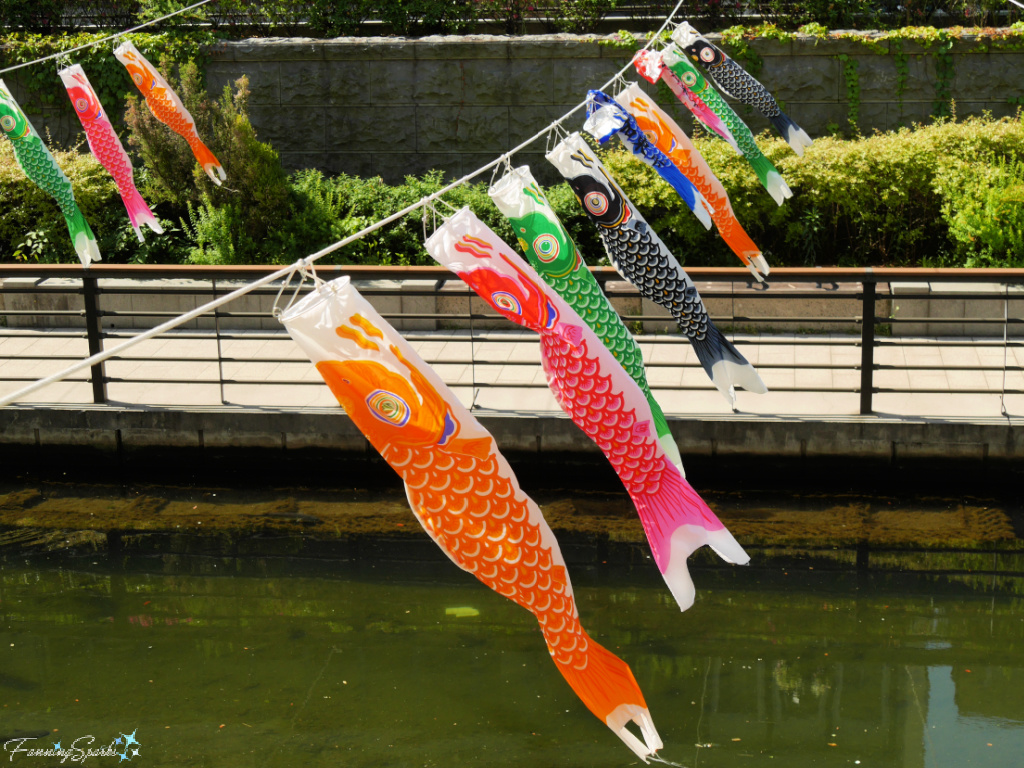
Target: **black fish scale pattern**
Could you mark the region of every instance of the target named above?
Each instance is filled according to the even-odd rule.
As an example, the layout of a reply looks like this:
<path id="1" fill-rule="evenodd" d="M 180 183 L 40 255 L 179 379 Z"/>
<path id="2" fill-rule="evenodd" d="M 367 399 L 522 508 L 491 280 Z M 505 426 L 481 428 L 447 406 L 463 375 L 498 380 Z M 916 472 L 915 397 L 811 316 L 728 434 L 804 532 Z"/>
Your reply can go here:
<path id="1" fill-rule="evenodd" d="M 599 231 L 606 247 L 621 272 L 639 289 L 641 294 L 667 309 L 690 340 L 704 340 L 707 335 L 710 321 L 695 285 L 688 277 L 679 273 L 664 256 L 657 244 L 653 242 L 649 234 L 631 228 L 619 227 L 611 229 L 602 226 Z"/>
<path id="2" fill-rule="evenodd" d="M 725 58 L 722 63 L 715 65 L 705 65 L 706 69 L 720 86 L 736 99 L 746 104 L 756 107 L 767 117 L 776 117 L 780 115 L 781 111 L 772 95 L 756 80 L 731 59 Z"/>

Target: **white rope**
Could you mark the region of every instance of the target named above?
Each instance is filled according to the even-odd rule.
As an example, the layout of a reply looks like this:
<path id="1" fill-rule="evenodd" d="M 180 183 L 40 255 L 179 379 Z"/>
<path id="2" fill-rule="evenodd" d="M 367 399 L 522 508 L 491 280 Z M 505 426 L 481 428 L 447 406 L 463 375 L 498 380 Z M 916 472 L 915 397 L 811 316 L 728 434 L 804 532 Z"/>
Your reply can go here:
<path id="1" fill-rule="evenodd" d="M 17 391 L 0 397 L 0 406 L 5 406 L 41 388 L 61 380 L 74 373 L 106 360 L 139 343 L 183 324 L 248 293 L 258 287 L 290 274 L 301 266 L 305 260 L 301 260 L 282 269 L 162 324 L 143 332 L 112 348 L 88 357 L 59 372 L 40 380 Z"/>
<path id="2" fill-rule="evenodd" d="M 201 1 L 158 18 L 129 29 L 77 47 L 56 53 L 31 61 L 16 65 L 0 70 L 0 74 L 15 70 L 63 56 L 67 56 L 75 52 L 99 45 L 108 41 L 153 25 L 177 15 L 209 3 L 212 0 L 201 0 Z"/>
<path id="3" fill-rule="evenodd" d="M 513 155 L 560 126 L 562 122 L 585 106 L 587 102 L 584 100 L 530 138 L 483 166 L 399 211 L 282 269 L 140 334 L 108 350 L 103 351 L 12 393 L 0 397 L 0 407 L 8 405 L 42 388 L 84 369 L 104 361 L 141 342 L 181 325 L 279 278 L 292 275 L 295 271 L 308 269 L 317 260 L 435 201 L 448 192 L 507 161 Z M 672 20 L 685 0 L 679 0 L 659 30 L 649 40 L 644 49 L 657 39 Z M 604 91 L 632 66 L 632 60 L 599 89 Z M 189 9 L 210 1 L 204 0 Z"/>

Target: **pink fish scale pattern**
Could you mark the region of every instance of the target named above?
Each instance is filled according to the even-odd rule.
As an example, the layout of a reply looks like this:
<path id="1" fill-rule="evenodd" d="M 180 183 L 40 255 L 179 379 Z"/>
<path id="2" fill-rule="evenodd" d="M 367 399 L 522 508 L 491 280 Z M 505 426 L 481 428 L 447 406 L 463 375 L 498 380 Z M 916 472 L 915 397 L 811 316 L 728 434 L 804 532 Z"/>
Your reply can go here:
<path id="1" fill-rule="evenodd" d="M 599 361 L 590 355 L 585 338 L 574 345 L 565 339 L 563 333 L 541 332 L 541 350 L 549 371 L 549 384 L 562 409 L 605 453 L 636 507 L 659 569 L 664 573 L 670 567 L 672 534 L 682 522 L 709 531 L 723 530 L 725 526 L 688 483 L 668 462 L 653 438 L 650 421 L 638 422 L 635 410 L 623 410 L 623 395 L 616 391 L 611 376 L 599 374 Z"/>
<path id="2" fill-rule="evenodd" d="M 652 414 L 643 393 L 597 336 L 562 298 L 546 285 L 536 273 L 466 207 L 450 218 L 426 243 L 429 254 L 453 271 L 493 308 L 508 319 L 539 333 L 542 363 L 549 386 L 563 411 L 589 436 L 608 458 L 636 507 L 655 560 L 678 605 L 683 611 L 694 603 L 695 589 L 685 561 L 699 546 L 708 545 L 729 563 L 745 564 L 750 558 L 668 458 L 654 434 Z"/>

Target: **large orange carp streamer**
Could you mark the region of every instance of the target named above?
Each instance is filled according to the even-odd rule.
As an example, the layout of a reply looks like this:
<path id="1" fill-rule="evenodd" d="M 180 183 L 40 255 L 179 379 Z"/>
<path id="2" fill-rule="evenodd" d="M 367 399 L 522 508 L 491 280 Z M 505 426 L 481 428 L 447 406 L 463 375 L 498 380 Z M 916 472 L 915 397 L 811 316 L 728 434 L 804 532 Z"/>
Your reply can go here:
<path id="1" fill-rule="evenodd" d="M 638 756 L 645 760 L 663 746 L 630 668 L 622 660 L 592 640 L 581 626 L 566 566 L 554 536 L 536 503 L 520 489 L 517 479 L 492 438 L 435 373 L 351 285 L 347 276 L 321 286 L 281 317 L 289 333 L 308 354 L 348 415 L 404 482 L 410 506 L 424 529 L 454 563 L 535 615 L 555 665 L 581 700 Z M 632 721 L 639 728 L 643 742 L 626 727 Z"/>
<path id="2" fill-rule="evenodd" d="M 136 48 L 130 41 L 125 41 L 114 52 L 115 57 L 127 68 L 132 80 L 145 99 L 154 116 L 184 138 L 190 146 L 197 160 L 212 181 L 219 186 L 226 177 L 225 171 L 218 160 L 199 137 L 194 120 L 177 95 L 158 71 Z"/>
<path id="3" fill-rule="evenodd" d="M 426 250 L 435 260 L 453 271 L 482 298 L 507 319 L 540 334 L 542 363 L 548 384 L 563 410 L 605 454 L 628 492 L 638 512 L 656 562 L 667 585 L 682 611 L 693 605 L 695 590 L 685 559 L 705 543 L 729 563 L 746 564 L 750 558 L 669 459 L 656 436 L 652 411 L 643 392 L 590 327 L 535 271 L 466 207 L 447 220 L 426 242 Z"/>

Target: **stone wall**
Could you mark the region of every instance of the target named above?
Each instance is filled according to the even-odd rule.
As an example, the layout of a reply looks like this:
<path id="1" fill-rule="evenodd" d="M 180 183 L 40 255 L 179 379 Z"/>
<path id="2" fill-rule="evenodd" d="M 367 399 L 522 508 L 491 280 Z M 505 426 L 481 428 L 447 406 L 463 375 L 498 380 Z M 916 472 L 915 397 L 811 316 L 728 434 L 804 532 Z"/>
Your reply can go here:
<path id="1" fill-rule="evenodd" d="M 453 178 L 474 170 L 536 133 L 584 100 L 587 89 L 602 85 L 627 63 L 629 55 L 590 36 L 546 35 L 514 38 L 495 36 L 437 37 L 412 40 L 395 38 L 261 39 L 220 44 L 212 53 L 207 72 L 209 89 L 215 92 L 244 73 L 250 78 L 252 119 L 260 138 L 273 144 L 289 168 L 317 167 L 328 173 L 380 175 L 390 182 L 437 167 Z M 751 45 L 764 62 L 757 77 L 783 102 L 787 113 L 813 136 L 825 135 L 831 126 L 845 126 L 850 108 L 841 55 L 857 62 L 860 126 L 864 132 L 928 120 L 936 100 L 936 60 L 933 51 L 905 42 L 906 79 L 898 95 L 899 69 L 886 41 L 872 47 L 850 39 L 822 41 L 807 37 L 785 42 L 757 41 Z M 960 116 L 990 111 L 998 116 L 1014 113 L 1024 79 L 1024 52 L 997 49 L 966 37 L 954 43 L 952 93 Z M 35 123 L 66 143 L 80 136 L 80 125 L 65 104 L 31 114 Z M 515 158 L 532 165 L 543 182 L 556 179 L 543 160 L 544 144 L 541 140 Z M 768 128 L 767 122 L 741 105 L 738 110 L 756 132 Z M 675 103 L 670 111 L 687 127 L 691 124 L 685 109 Z M 582 110 L 564 123 L 572 131 L 582 126 Z M 18 98 L 24 97 L 15 78 L 8 77 Z"/>
<path id="2" fill-rule="evenodd" d="M 252 91 L 252 118 L 261 136 L 279 150 L 290 168 L 317 167 L 329 172 L 382 176 L 389 181 L 437 167 L 453 177 L 468 173 L 522 142 L 583 101 L 588 90 L 606 83 L 628 60 L 628 55 L 591 37 L 553 35 L 518 38 L 479 36 L 419 39 L 260 40 L 228 44 L 216 53 L 208 69 L 208 85 L 215 90 L 242 74 L 248 74 Z M 803 38 L 788 42 L 757 41 L 752 46 L 764 62 L 758 77 L 784 104 L 788 114 L 814 136 L 826 135 L 831 126 L 846 126 L 849 108 L 841 54 L 858 64 L 860 128 L 866 132 L 929 120 L 936 100 L 935 55 L 918 45 L 905 43 L 906 77 L 901 98 L 897 95 L 898 73 L 895 56 L 877 53 L 860 41 Z M 998 116 L 1014 113 L 1024 77 L 1024 52 L 984 50 L 967 38 L 955 43 L 952 93 L 960 116 L 990 111 Z M 541 140 L 516 158 L 540 169 L 545 145 Z M 768 122 L 742 105 L 737 109 L 755 132 L 768 128 Z M 671 113 L 689 129 L 691 120 L 685 109 L 674 103 Z M 582 127 L 582 110 L 564 122 L 573 131 Z"/>

